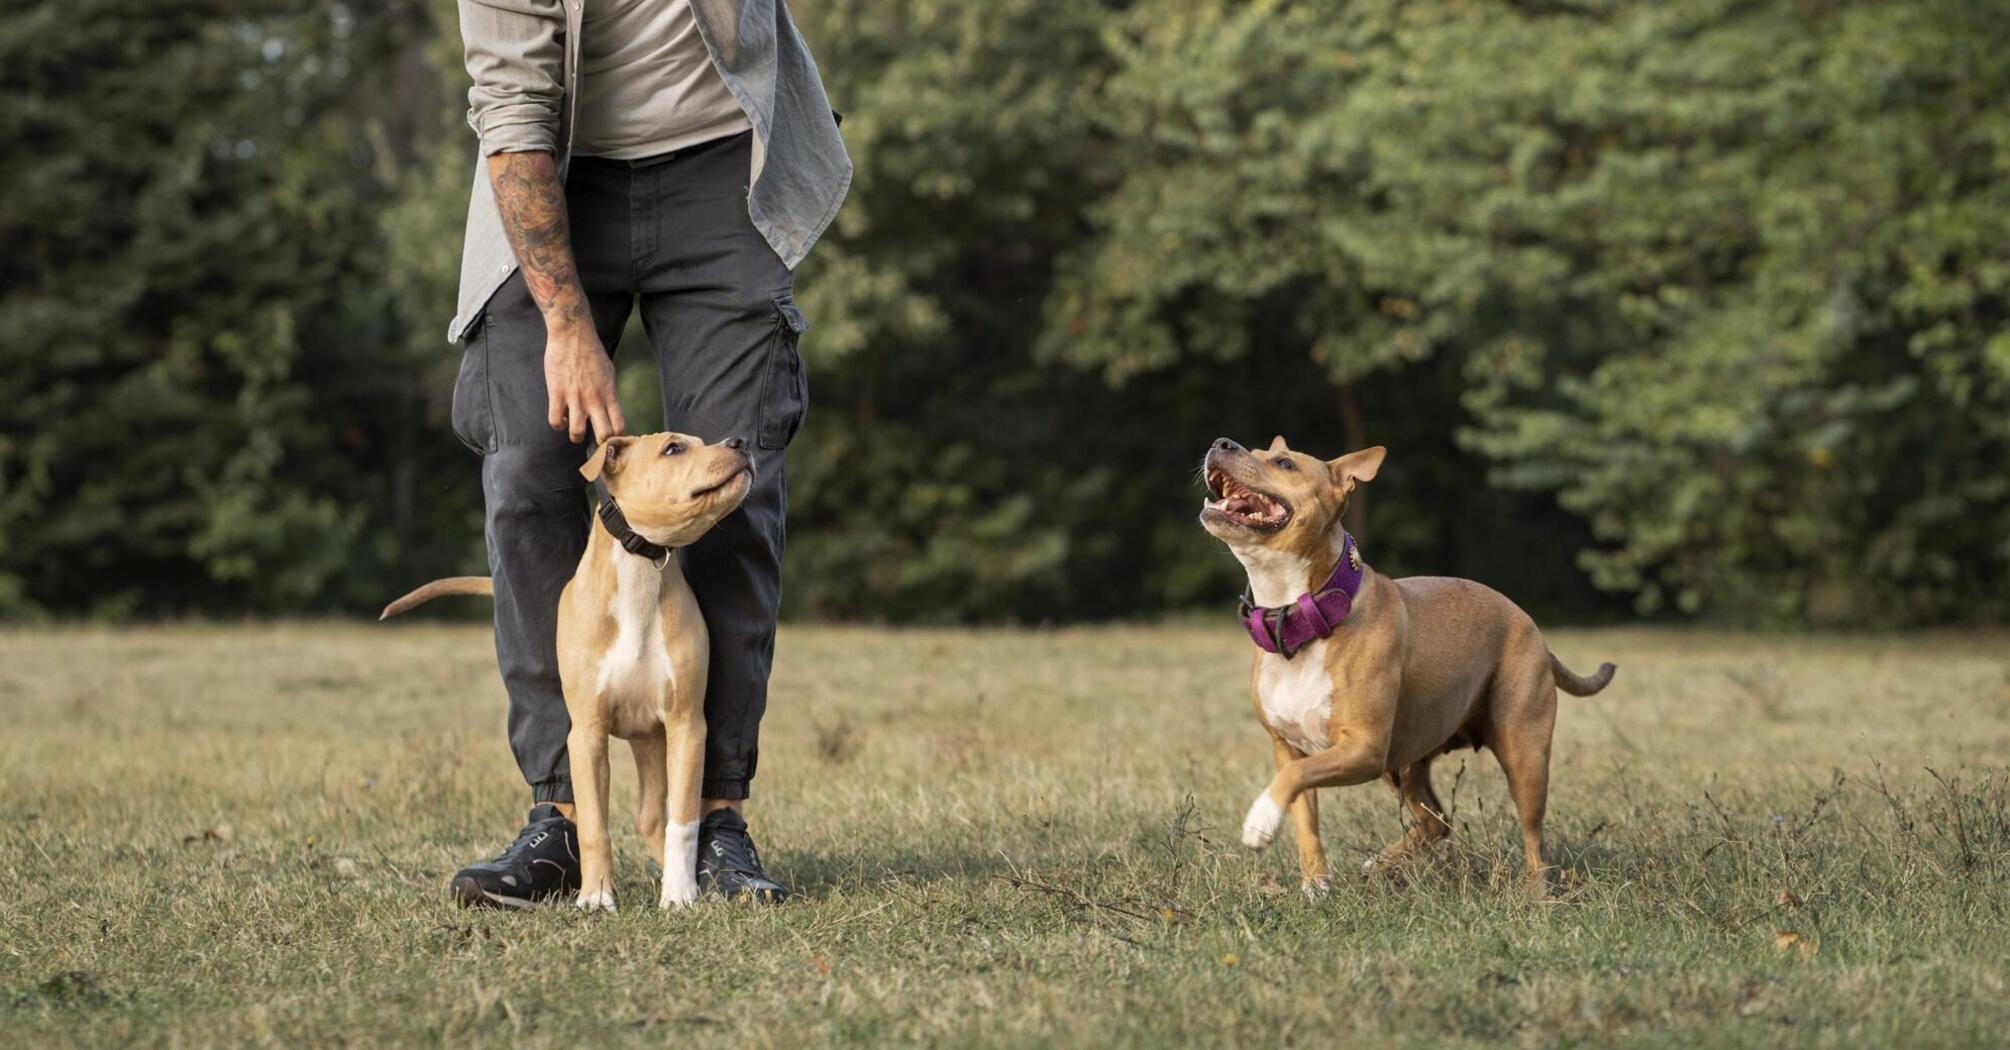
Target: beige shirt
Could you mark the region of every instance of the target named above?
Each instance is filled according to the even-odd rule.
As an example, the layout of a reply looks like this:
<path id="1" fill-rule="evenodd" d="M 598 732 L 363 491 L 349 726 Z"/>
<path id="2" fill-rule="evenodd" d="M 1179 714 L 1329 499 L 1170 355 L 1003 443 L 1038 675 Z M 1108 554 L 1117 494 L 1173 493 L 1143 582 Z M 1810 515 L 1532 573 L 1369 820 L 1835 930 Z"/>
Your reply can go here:
<path id="1" fill-rule="evenodd" d="M 581 35 L 575 154 L 627 160 L 656 156 L 750 129 L 751 124 L 716 68 L 687 0 L 586 0 Z"/>
<path id="2" fill-rule="evenodd" d="M 690 11 L 713 64 L 752 126 L 748 215 L 787 267 L 794 269 L 831 222 L 851 183 L 852 167 L 811 54 L 781 0 L 680 0 Z M 563 168 L 575 151 L 584 0 L 458 0 L 466 64 L 472 79 L 468 120 L 479 137 L 482 158 L 501 152 L 551 151 Z M 518 268 L 496 206 L 485 159 L 473 164 L 457 311 L 447 330 L 449 342 L 463 339 L 491 296 Z"/>

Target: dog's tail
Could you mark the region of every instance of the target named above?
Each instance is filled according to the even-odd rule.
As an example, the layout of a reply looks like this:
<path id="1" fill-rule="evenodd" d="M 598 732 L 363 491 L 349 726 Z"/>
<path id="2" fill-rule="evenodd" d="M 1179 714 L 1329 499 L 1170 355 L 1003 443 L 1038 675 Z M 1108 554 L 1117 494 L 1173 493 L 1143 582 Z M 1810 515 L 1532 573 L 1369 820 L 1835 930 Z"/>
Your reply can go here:
<path id="1" fill-rule="evenodd" d="M 449 595 L 493 595 L 492 578 L 485 576 L 461 576 L 435 580 L 416 589 L 387 605 L 380 615 L 380 621 L 399 614 L 438 597 Z"/>
<path id="2" fill-rule="evenodd" d="M 1596 673 L 1588 677 L 1573 672 L 1552 653 L 1550 659 L 1556 686 L 1565 692 L 1575 696 L 1590 696 L 1603 690 L 1613 680 L 1617 666 L 1609 662 L 1602 663 Z"/>

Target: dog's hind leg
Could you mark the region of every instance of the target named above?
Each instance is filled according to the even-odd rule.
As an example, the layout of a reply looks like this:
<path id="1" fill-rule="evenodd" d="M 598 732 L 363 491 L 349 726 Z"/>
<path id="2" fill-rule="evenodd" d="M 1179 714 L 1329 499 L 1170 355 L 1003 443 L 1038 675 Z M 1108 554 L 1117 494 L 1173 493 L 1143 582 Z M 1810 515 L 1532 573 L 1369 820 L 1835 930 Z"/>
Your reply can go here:
<path id="1" fill-rule="evenodd" d="M 1389 871 L 1417 855 L 1433 844 L 1449 836 L 1451 829 L 1445 818 L 1443 808 L 1431 785 L 1429 769 L 1431 758 L 1425 757 L 1406 768 L 1399 774 L 1390 774 L 1387 778 L 1405 805 L 1412 822 L 1400 839 L 1363 865 L 1363 875 L 1374 875 Z"/>
<path id="2" fill-rule="evenodd" d="M 697 899 L 698 828 L 702 813 L 702 785 L 706 727 L 701 709 L 697 709 L 681 724 L 668 728 L 663 770 L 667 786 L 667 826 L 663 841 L 663 874 L 659 906 L 666 907 L 693 902 Z"/>
<path id="3" fill-rule="evenodd" d="M 568 739 L 568 751 L 574 778 L 576 819 L 580 849 L 581 881 L 578 903 L 580 908 L 614 910 L 613 860 L 608 831 L 608 808 L 609 772 L 606 733 L 603 726 L 582 724 L 575 722 Z"/>
<path id="4" fill-rule="evenodd" d="M 1530 896 L 1539 899 L 1547 896 L 1552 873 L 1551 863 L 1544 836 L 1549 756 L 1548 740 L 1537 746 L 1525 742 L 1496 747 L 1496 754 L 1506 775 L 1524 841 L 1527 889 Z"/>
<path id="5" fill-rule="evenodd" d="M 1553 869 L 1544 836 L 1550 757 L 1556 707 L 1556 686 L 1550 674 L 1546 650 L 1540 650 L 1541 661 L 1529 660 L 1511 676 L 1504 665 L 1493 688 L 1485 741 L 1503 769 L 1515 807 L 1524 843 L 1528 893 L 1538 899 L 1547 896 Z"/>
<path id="6" fill-rule="evenodd" d="M 637 772 L 638 795 L 635 823 L 636 829 L 659 868 L 663 867 L 665 859 L 664 850 L 666 822 L 666 749 L 665 738 L 660 730 L 629 741 Z"/>

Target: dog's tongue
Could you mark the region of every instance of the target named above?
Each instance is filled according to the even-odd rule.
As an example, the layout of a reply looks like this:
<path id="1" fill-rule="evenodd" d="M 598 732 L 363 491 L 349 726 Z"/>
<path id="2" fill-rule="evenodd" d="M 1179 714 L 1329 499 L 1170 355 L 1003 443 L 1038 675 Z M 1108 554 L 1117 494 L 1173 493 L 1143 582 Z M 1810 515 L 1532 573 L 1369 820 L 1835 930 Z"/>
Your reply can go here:
<path id="1" fill-rule="evenodd" d="M 1229 499 L 1226 503 L 1224 509 L 1232 513 L 1247 515 L 1255 513 L 1258 505 L 1251 499 L 1239 496 Z"/>

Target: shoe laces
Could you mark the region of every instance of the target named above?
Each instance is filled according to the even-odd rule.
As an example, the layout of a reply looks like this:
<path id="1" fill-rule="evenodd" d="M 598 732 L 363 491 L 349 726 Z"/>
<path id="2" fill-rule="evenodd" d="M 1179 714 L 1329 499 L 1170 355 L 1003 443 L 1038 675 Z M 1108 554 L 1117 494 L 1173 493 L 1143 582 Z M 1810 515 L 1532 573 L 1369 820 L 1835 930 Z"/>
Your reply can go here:
<path id="1" fill-rule="evenodd" d="M 545 838 L 554 833 L 553 829 L 549 827 L 550 821 L 538 821 L 526 825 L 518 834 L 509 846 L 493 859 L 496 863 L 520 859 L 520 854 L 541 844 Z"/>
<path id="2" fill-rule="evenodd" d="M 751 874 L 764 874 L 757 850 L 749 833 L 741 828 L 713 828 L 709 834 L 709 858 L 715 867 Z"/>

